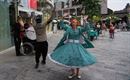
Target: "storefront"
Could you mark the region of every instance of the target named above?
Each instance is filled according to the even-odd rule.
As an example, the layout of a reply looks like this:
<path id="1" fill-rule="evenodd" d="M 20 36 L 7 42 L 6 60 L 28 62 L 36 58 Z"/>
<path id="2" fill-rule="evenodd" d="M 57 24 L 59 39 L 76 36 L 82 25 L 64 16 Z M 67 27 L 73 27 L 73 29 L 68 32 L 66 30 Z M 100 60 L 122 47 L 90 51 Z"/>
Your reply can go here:
<path id="1" fill-rule="evenodd" d="M 12 4 L 12 7 L 10 2 L 13 0 L 11 0 L 7 2 L 1 1 L 0 2 L 0 52 L 9 48 L 13 46 L 14 45 L 13 36 L 11 33 L 12 28 L 15 21 L 15 12 L 16 14 L 15 9 L 15 8 Z M 18 13 L 23 16 L 25 17 L 26 16 L 31 14 L 31 12 L 35 12 L 36 15 L 40 14 L 41 16 L 42 14 L 43 13 L 36 10 L 37 9 L 37 5 L 36 1 L 38 0 L 21 0 L 21 2 L 18 7 Z M 48 30 L 49 32 L 49 29 Z"/>
<path id="2" fill-rule="evenodd" d="M 10 47 L 11 47 L 12 43 L 11 42 L 11 32 L 10 28 L 9 15 L 9 4 L 2 1 L 0 1 L 0 51 L 2 51 Z"/>
<path id="3" fill-rule="evenodd" d="M 15 7 L 11 6 L 10 7 L 11 3 L 3 2 L 5 1 L 0 1 L 0 51 L 6 50 L 7 49 L 13 46 L 14 44 L 13 35 L 11 33 L 12 28 L 15 21 Z M 19 15 L 23 15 L 21 16 L 25 17 L 31 14 L 31 12 L 35 12 L 36 15 L 40 14 L 41 16 L 42 14 L 43 13 L 36 10 L 37 9 L 37 5 L 36 1 L 38 0 L 21 0 L 21 2 L 18 7 L 18 11 Z M 47 31 L 51 31 L 49 26 L 47 29 Z M 8 1 L 11 2 L 11 1 L 12 0 Z M 45 17 L 48 18 L 48 17 L 49 16 Z"/>

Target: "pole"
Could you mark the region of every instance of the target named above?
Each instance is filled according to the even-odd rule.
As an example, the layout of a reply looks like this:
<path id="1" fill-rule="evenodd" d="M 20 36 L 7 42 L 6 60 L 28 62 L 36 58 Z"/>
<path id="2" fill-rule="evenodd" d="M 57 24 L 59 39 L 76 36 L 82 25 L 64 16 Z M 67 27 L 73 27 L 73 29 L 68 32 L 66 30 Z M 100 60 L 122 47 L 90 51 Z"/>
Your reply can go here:
<path id="1" fill-rule="evenodd" d="M 17 21 L 18 11 L 18 1 L 16 0 L 14 0 L 14 4 L 15 10 L 15 21 Z"/>

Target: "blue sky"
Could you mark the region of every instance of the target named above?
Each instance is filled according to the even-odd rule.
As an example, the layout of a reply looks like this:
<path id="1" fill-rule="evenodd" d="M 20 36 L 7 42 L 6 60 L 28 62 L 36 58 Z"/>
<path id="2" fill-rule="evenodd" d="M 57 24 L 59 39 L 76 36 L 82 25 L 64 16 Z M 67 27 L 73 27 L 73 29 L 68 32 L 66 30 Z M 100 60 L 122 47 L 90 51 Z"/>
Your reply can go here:
<path id="1" fill-rule="evenodd" d="M 108 8 L 109 8 L 115 11 L 124 9 L 127 3 L 130 3 L 130 0 L 108 0 Z"/>

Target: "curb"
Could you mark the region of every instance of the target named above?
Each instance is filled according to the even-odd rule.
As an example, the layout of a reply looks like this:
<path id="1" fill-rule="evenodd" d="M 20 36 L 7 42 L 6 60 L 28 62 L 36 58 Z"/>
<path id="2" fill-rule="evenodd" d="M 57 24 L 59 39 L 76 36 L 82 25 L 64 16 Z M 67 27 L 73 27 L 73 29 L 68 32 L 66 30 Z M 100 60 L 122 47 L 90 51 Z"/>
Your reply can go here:
<path id="1" fill-rule="evenodd" d="M 7 53 L 15 49 L 15 47 L 13 46 L 0 52 L 0 55 L 3 54 Z"/>

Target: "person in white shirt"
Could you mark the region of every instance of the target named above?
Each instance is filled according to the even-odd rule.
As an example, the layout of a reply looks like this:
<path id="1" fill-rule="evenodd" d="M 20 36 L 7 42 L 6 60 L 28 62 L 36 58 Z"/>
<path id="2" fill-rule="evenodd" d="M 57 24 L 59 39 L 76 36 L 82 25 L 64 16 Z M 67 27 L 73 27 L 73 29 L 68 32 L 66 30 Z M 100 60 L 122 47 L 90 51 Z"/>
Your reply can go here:
<path id="1" fill-rule="evenodd" d="M 98 37 L 99 36 L 101 28 L 101 27 L 100 23 L 97 23 L 96 28 L 98 33 Z"/>
<path id="2" fill-rule="evenodd" d="M 127 25 L 125 21 L 123 21 L 122 26 L 123 26 L 122 31 L 126 31 L 126 29 Z"/>
<path id="3" fill-rule="evenodd" d="M 31 40 L 36 40 L 36 33 L 33 26 L 31 24 L 25 31 L 27 37 Z"/>
<path id="4" fill-rule="evenodd" d="M 121 22 L 121 20 L 118 24 L 118 26 L 120 30 L 121 32 L 123 27 L 123 26 Z"/>
<path id="5" fill-rule="evenodd" d="M 25 31 L 25 35 L 23 41 L 23 43 L 27 42 L 31 43 L 34 48 L 35 51 L 36 41 L 36 33 L 34 28 L 32 24 L 32 18 L 30 17 L 26 19 L 28 20 L 27 21 L 24 25 Z"/>

